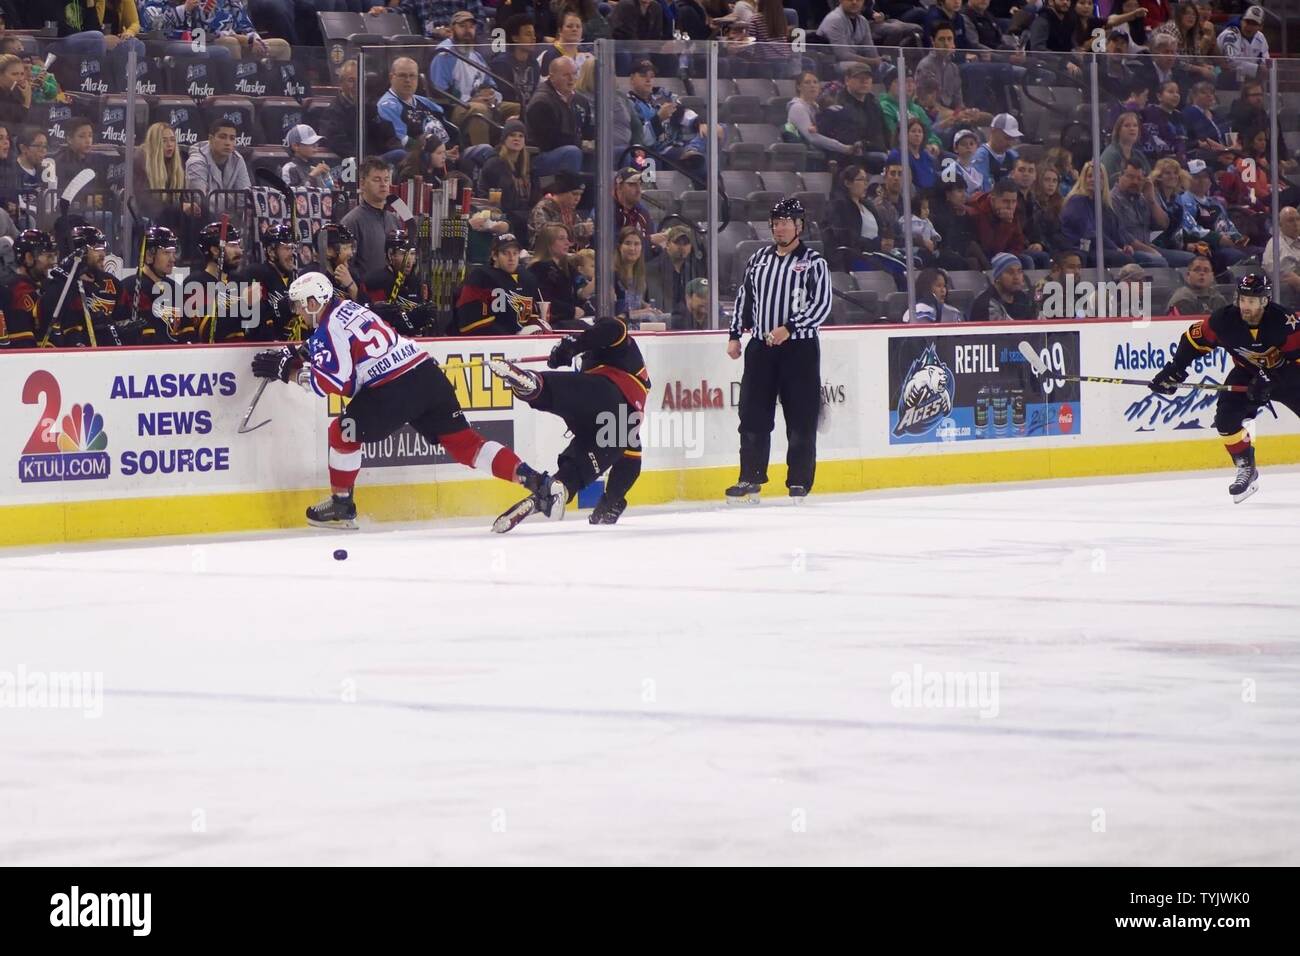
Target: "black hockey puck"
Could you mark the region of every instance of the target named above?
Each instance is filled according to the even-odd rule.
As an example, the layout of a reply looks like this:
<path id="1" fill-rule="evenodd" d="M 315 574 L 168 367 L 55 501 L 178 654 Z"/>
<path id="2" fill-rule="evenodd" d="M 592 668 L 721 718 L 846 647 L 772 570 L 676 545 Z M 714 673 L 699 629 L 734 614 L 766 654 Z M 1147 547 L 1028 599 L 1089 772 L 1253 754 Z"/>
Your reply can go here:
<path id="1" fill-rule="evenodd" d="M 339 561 L 346 560 L 348 556 L 348 552 L 343 549 L 338 549 L 333 552 L 334 559 Z"/>

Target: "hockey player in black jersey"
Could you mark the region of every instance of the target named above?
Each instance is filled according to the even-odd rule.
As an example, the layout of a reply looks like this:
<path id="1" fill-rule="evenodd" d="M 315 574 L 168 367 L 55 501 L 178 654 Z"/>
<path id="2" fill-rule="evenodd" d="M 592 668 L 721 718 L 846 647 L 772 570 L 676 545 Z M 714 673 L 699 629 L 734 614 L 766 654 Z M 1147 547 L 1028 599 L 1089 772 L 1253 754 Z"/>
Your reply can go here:
<path id="1" fill-rule="evenodd" d="M 1158 394 L 1173 395 L 1178 384 L 1186 380 L 1190 363 L 1220 347 L 1226 349 L 1234 362 L 1225 384 L 1247 386 L 1244 392 L 1219 392 L 1214 423 L 1237 470 L 1229 491 L 1235 503 L 1243 501 L 1257 490 L 1259 476 L 1255 461 L 1254 432 L 1255 418 L 1262 407 L 1275 400 L 1300 416 L 1300 316 L 1271 301 L 1271 285 L 1266 275 L 1255 273 L 1239 278 L 1236 302 L 1219 308 L 1206 320 L 1193 323 L 1184 334 L 1174 355 L 1148 385 Z"/>
<path id="2" fill-rule="evenodd" d="M 388 232 L 385 243 L 386 266 L 363 277 L 363 286 L 371 308 L 403 334 L 410 336 L 425 336 L 437 334 L 433 327 L 434 309 L 428 302 L 428 290 L 421 282 L 416 270 L 416 253 L 414 241 L 402 230 Z"/>
<path id="3" fill-rule="evenodd" d="M 27 229 L 14 240 L 15 274 L 0 286 L 0 348 L 35 348 L 45 331 L 39 312 L 39 303 L 57 258 L 57 250 L 54 240 L 48 233 L 34 229 Z"/>
<path id="4" fill-rule="evenodd" d="M 42 339 L 49 338 L 61 347 L 100 347 L 124 344 L 121 333 L 112 318 L 120 291 L 119 279 L 103 269 L 106 256 L 106 239 L 98 228 L 87 225 L 76 225 L 71 230 L 72 252 L 52 274 L 44 289 L 39 309 L 46 331 Z M 62 308 L 57 308 L 62 295 Z M 62 294 L 66 285 L 67 295 Z"/>
<path id="5" fill-rule="evenodd" d="M 548 411 L 562 418 L 574 438 L 560 454 L 554 480 L 562 484 L 568 501 L 608 470 L 607 487 L 588 520 L 593 524 L 615 524 L 627 506 L 626 495 L 641 472 L 640 424 L 650 383 L 642 355 L 623 320 L 603 317 L 582 334 L 565 336 L 553 349 L 547 364 L 553 370 L 572 363 L 576 356 L 581 356 L 580 371 L 532 372 L 500 359 L 488 360 L 490 370 L 505 381 L 519 398 L 537 410 Z M 503 515 L 503 519 L 522 511 L 526 515 L 545 506 L 535 495 L 521 501 Z M 556 502 L 552 517 L 563 515 L 563 505 Z"/>
<path id="6" fill-rule="evenodd" d="M 114 311 L 113 320 L 132 344 L 153 345 L 158 344 L 195 343 L 197 318 L 185 310 L 180 284 L 172 276 L 177 257 L 177 238 L 173 230 L 164 226 L 153 226 L 147 230 L 144 239 L 144 257 L 138 276 L 132 275 L 122 280 L 121 291 Z"/>
<path id="7" fill-rule="evenodd" d="M 354 264 L 355 238 L 349 229 L 337 223 L 327 223 L 320 229 L 315 238 L 316 247 L 322 257 L 320 261 L 304 268 L 303 272 L 321 272 L 329 277 L 337 294 L 343 298 L 369 305 L 370 301 L 365 289 L 363 279 Z"/>
<path id="8" fill-rule="evenodd" d="M 474 268 L 460 289 L 457 299 L 454 327 L 449 332 L 461 335 L 493 336 L 518 334 L 523 327 L 534 323 L 538 318 L 539 293 L 537 284 L 530 270 L 520 268 L 520 242 L 512 233 L 505 233 L 494 238 L 491 247 L 491 262 Z"/>
<path id="9" fill-rule="evenodd" d="M 247 336 L 254 310 L 247 288 L 241 289 L 235 281 L 235 276 L 243 261 L 242 236 L 240 230 L 232 224 L 227 225 L 223 254 L 220 222 L 211 222 L 200 231 L 199 246 L 203 264 L 201 269 L 191 271 L 183 284 L 186 312 L 197 317 L 198 341 L 202 343 L 244 341 Z"/>
<path id="10" fill-rule="evenodd" d="M 273 224 L 261 235 L 265 258 L 263 262 L 251 264 L 240 277 L 241 281 L 257 283 L 259 291 L 258 324 L 247 334 L 250 339 L 260 341 L 303 341 L 309 331 L 290 303 L 288 289 L 297 274 L 295 259 L 296 241 L 293 229 L 288 224 Z"/>

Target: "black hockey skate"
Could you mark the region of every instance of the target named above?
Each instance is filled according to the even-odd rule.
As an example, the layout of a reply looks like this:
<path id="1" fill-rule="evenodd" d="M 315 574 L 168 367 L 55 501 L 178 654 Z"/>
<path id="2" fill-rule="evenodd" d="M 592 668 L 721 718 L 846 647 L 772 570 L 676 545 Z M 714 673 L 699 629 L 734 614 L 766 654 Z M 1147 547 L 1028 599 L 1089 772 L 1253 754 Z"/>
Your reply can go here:
<path id="1" fill-rule="evenodd" d="M 756 504 L 760 501 L 761 484 L 741 481 L 725 490 L 727 504 Z"/>
<path id="2" fill-rule="evenodd" d="M 509 361 L 494 358 L 487 361 L 487 365 L 492 373 L 505 381 L 512 391 L 522 399 L 527 400 L 537 395 L 541 387 L 540 377 L 532 371 L 520 368 Z"/>
<path id="3" fill-rule="evenodd" d="M 1237 467 L 1236 477 L 1228 489 L 1235 503 L 1240 503 L 1255 493 L 1258 489 L 1259 473 L 1255 466 L 1255 450 L 1252 446 L 1232 457 Z"/>
<path id="4" fill-rule="evenodd" d="M 603 494 L 589 517 L 589 523 L 593 525 L 614 525 L 626 508 L 627 503 L 625 499 L 612 500 Z"/>
<path id="5" fill-rule="evenodd" d="M 522 474 L 522 484 L 533 492 L 501 514 L 493 523 L 492 530 L 496 533 L 506 533 L 533 514 L 540 513 L 551 520 L 563 520 L 567 498 L 567 488 L 546 473 L 536 473 L 530 469 Z"/>
<path id="6" fill-rule="evenodd" d="M 351 495 L 343 496 L 331 495 L 330 497 L 306 510 L 306 516 L 309 524 L 319 528 L 354 530 L 358 527 L 356 522 L 357 512 L 354 500 Z"/>
<path id="7" fill-rule="evenodd" d="M 801 505 L 808 495 L 809 492 L 807 487 L 802 485 L 789 485 L 788 490 L 789 496 L 795 505 Z"/>

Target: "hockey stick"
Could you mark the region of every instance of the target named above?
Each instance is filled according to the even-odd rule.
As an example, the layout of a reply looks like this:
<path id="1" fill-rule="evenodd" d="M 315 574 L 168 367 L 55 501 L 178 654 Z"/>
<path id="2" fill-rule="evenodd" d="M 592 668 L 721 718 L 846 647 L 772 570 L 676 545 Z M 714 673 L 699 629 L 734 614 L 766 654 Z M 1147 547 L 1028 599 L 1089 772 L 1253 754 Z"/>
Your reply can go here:
<path id="1" fill-rule="evenodd" d="M 71 287 L 81 267 L 83 252 L 77 259 L 70 270 L 52 315 L 50 316 L 46 331 L 41 342 L 41 347 L 47 347 L 54 327 L 54 322 L 60 315 Z"/>
<path id="2" fill-rule="evenodd" d="M 132 300 L 132 308 L 129 328 L 134 329 L 138 321 L 139 305 L 141 290 L 141 286 L 144 263 L 145 248 L 147 240 L 147 231 L 142 233 L 136 276 L 136 283 Z"/>
<path id="3" fill-rule="evenodd" d="M 267 168 L 261 167 L 255 171 L 256 178 L 268 187 L 274 189 L 281 194 L 289 211 L 294 239 L 293 248 L 295 273 L 301 268 L 299 251 L 300 245 L 296 207 L 293 194 L 283 179 Z"/>
<path id="4" fill-rule="evenodd" d="M 239 434 L 246 434 L 256 430 L 270 423 L 270 418 L 249 428 L 248 423 L 264 392 L 271 379 L 267 378 L 262 380 L 243 417 L 237 430 Z"/>
<path id="5" fill-rule="evenodd" d="M 89 183 L 95 179 L 95 172 L 91 169 L 85 169 L 76 175 L 67 185 L 60 197 L 61 213 L 66 216 L 70 205 Z"/>
<path id="6" fill-rule="evenodd" d="M 1141 386 L 1149 388 L 1149 380 L 1095 376 L 1079 376 L 1058 374 L 1048 369 L 1032 346 L 1027 341 L 1022 341 L 1019 346 L 1019 350 L 1029 364 L 1034 375 L 1040 379 L 1050 377 L 1059 381 Z M 1170 383 L 1173 387 L 1197 389 L 1209 391 L 1245 393 L 1249 387 L 1242 385 L 1231 385 L 1216 383 L 1195 383 L 1189 382 Z"/>
<path id="7" fill-rule="evenodd" d="M 538 356 L 530 356 L 504 360 L 513 363 L 523 363 L 545 361 L 549 359 L 550 355 L 542 355 Z M 488 360 L 474 360 L 467 362 L 461 363 L 454 367 L 461 368 L 481 367 L 488 365 Z"/>
<path id="8" fill-rule="evenodd" d="M 220 228 L 218 248 L 219 249 L 218 276 L 219 289 L 218 294 L 224 296 L 224 286 L 226 282 L 226 271 L 225 257 L 229 224 L 229 213 L 221 213 Z M 217 314 L 219 310 L 214 303 L 214 310 L 211 316 L 211 325 L 209 335 L 209 344 L 215 344 L 218 321 Z"/>

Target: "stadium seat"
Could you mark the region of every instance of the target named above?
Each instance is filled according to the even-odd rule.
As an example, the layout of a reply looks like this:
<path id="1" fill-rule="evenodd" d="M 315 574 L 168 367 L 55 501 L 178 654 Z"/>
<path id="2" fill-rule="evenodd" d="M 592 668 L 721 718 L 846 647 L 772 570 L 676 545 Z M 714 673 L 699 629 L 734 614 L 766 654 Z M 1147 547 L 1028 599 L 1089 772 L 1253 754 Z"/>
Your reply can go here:
<path id="1" fill-rule="evenodd" d="M 136 95 L 149 96 L 158 95 L 166 90 L 166 82 L 160 58 L 152 56 L 137 58 Z"/>
<path id="2" fill-rule="evenodd" d="M 99 110 L 97 114 L 98 122 L 96 140 L 105 144 L 123 146 L 127 143 L 127 98 L 125 94 L 114 94 L 102 97 Z M 142 141 L 149 125 L 150 109 L 147 99 L 139 98 L 136 103 L 134 141 L 138 143 Z"/>
<path id="3" fill-rule="evenodd" d="M 908 308 L 907 292 L 893 292 L 885 298 L 884 321 L 891 323 L 900 323 L 904 314 Z"/>
<path id="4" fill-rule="evenodd" d="M 974 290 L 962 289 L 949 291 L 947 299 L 947 304 L 957 309 L 964 317 L 968 314 L 971 304 L 978 293 Z"/>
<path id="5" fill-rule="evenodd" d="M 725 165 L 726 170 L 760 171 L 766 167 L 768 154 L 766 147 L 760 143 L 738 142 L 728 142 L 724 149 L 723 156 L 726 160 Z"/>
<path id="6" fill-rule="evenodd" d="M 28 115 L 29 122 L 48 132 L 49 150 L 51 156 L 56 149 L 66 143 L 67 121 L 74 116 L 72 104 L 56 103 L 37 103 L 33 102 L 29 110 Z"/>
<path id="7" fill-rule="evenodd" d="M 881 310 L 878 293 L 873 290 L 851 290 L 844 293 L 845 297 L 856 305 L 863 315 L 862 321 L 868 323 L 880 322 L 881 316 Z"/>
<path id="8" fill-rule="evenodd" d="M 765 241 L 772 241 L 772 234 L 770 221 L 765 219 L 750 220 L 748 224 L 754 234 L 755 238 L 761 239 Z"/>
<path id="9" fill-rule="evenodd" d="M 808 166 L 808 147 L 800 143 L 777 142 L 767 147 L 769 168 L 780 171 L 803 172 Z"/>
<path id="10" fill-rule="evenodd" d="M 850 273 L 838 272 L 831 272 L 831 283 L 832 289 L 842 292 L 856 291 L 856 282 Z"/>
<path id="11" fill-rule="evenodd" d="M 679 208 L 679 203 L 677 194 L 665 189 L 642 189 L 642 200 L 650 208 L 652 216 L 656 220 L 661 219 L 665 216 L 677 213 Z"/>
<path id="12" fill-rule="evenodd" d="M 294 98 L 278 96 L 267 96 L 256 100 L 255 104 L 261 132 L 259 142 L 269 144 L 282 144 L 286 133 L 292 126 L 305 122 L 305 107 Z"/>
<path id="13" fill-rule="evenodd" d="M 654 84 L 669 93 L 679 98 L 687 94 L 687 92 L 684 82 L 678 77 L 656 77 Z"/>
<path id="14" fill-rule="evenodd" d="M 232 87 L 228 76 L 231 65 L 204 57 L 186 56 L 169 56 L 162 59 L 167 94 L 187 96 L 197 101 L 221 94 Z"/>
<path id="15" fill-rule="evenodd" d="M 154 121 L 166 122 L 175 132 L 178 144 L 184 148 L 207 140 L 207 127 L 202 112 L 192 98 L 185 96 L 163 95 L 154 98 L 152 114 Z"/>
<path id="16" fill-rule="evenodd" d="M 211 96 L 204 102 L 205 126 L 220 118 L 228 119 L 234 124 L 236 132 L 236 148 L 252 147 L 260 136 L 260 130 L 256 120 L 254 105 L 250 98 L 238 96 Z"/>
<path id="17" fill-rule="evenodd" d="M 269 60 L 264 62 L 264 69 L 268 76 L 268 95 L 292 97 L 303 101 L 312 95 L 312 86 L 306 70 L 299 70 L 298 66 L 291 61 L 281 61 Z"/>
<path id="18" fill-rule="evenodd" d="M 949 271 L 949 290 L 964 290 L 978 293 L 988 288 L 988 281 L 983 272 L 973 271 Z"/>
<path id="19" fill-rule="evenodd" d="M 871 271 L 861 271 L 850 273 L 859 291 L 875 291 L 880 298 L 884 299 L 898 291 L 898 286 L 892 275 L 886 272 L 873 270 Z"/>
<path id="20" fill-rule="evenodd" d="M 765 99 L 777 95 L 778 92 L 772 80 L 768 78 L 738 78 L 733 80 L 737 95 L 742 95 Z"/>
<path id="21" fill-rule="evenodd" d="M 763 102 L 763 110 L 764 120 L 767 124 L 777 127 L 783 126 L 787 122 L 790 97 L 777 96 L 766 98 Z"/>
<path id="22" fill-rule="evenodd" d="M 687 190 L 680 195 L 680 215 L 691 222 L 706 222 L 708 218 L 708 212 L 709 192 L 702 190 Z"/>
<path id="23" fill-rule="evenodd" d="M 252 147 L 245 157 L 251 178 L 256 185 L 256 170 L 263 168 L 268 169 L 279 175 L 281 169 L 289 158 L 288 150 L 281 146 L 262 145 Z"/>
<path id="24" fill-rule="evenodd" d="M 724 188 L 728 196 L 734 199 L 744 197 L 753 192 L 762 191 L 764 187 L 758 173 L 754 171 L 738 170 L 724 170 L 721 174 Z"/>
<path id="25" fill-rule="evenodd" d="M 796 172 L 789 171 L 762 171 L 761 176 L 765 190 L 777 192 L 787 197 L 792 197 L 803 190 L 803 182 Z"/>
<path id="26" fill-rule="evenodd" d="M 866 317 L 864 313 L 856 303 L 841 295 L 832 294 L 831 303 L 831 313 L 826 324 L 831 325 L 855 325 L 864 324 Z"/>
<path id="27" fill-rule="evenodd" d="M 793 193 L 794 198 L 799 199 L 803 204 L 809 221 L 820 223 L 824 218 L 829 201 L 829 197 L 825 194 L 802 191 Z"/>
<path id="28" fill-rule="evenodd" d="M 807 191 L 818 193 L 829 197 L 832 184 L 832 173 L 825 171 L 805 171 L 800 174 Z"/>
<path id="29" fill-rule="evenodd" d="M 772 81 L 776 89 L 777 95 L 785 98 L 787 102 L 792 99 L 797 95 L 796 82 L 794 79 L 784 78 L 779 78 Z"/>
<path id="30" fill-rule="evenodd" d="M 727 224 L 726 228 L 715 234 L 714 243 L 717 251 L 719 275 L 726 277 L 731 276 L 735 269 L 735 261 L 740 244 L 754 240 L 754 235 L 746 223 L 734 221 Z"/>
<path id="31" fill-rule="evenodd" d="M 92 146 L 88 159 L 89 168 L 94 169 L 97 177 L 95 188 L 100 189 L 106 186 L 111 189 L 120 189 L 124 186 L 126 166 L 124 148 L 115 145 L 97 144 Z"/>
<path id="32" fill-rule="evenodd" d="M 741 142 L 767 146 L 781 141 L 781 135 L 780 131 L 767 124 L 756 124 L 746 123 L 733 126 L 735 134 Z M 728 142 L 732 142 L 730 130 L 728 132 Z"/>
<path id="33" fill-rule="evenodd" d="M 232 75 L 232 84 L 226 92 L 231 94 L 252 97 L 260 97 L 271 95 L 268 85 L 266 73 L 262 62 L 255 60 L 243 60 L 234 64 Z"/>
<path id="34" fill-rule="evenodd" d="M 653 183 L 655 189 L 673 193 L 678 196 L 691 187 L 690 179 L 683 174 L 670 169 L 656 168 Z"/>
<path id="35" fill-rule="evenodd" d="M 758 97 L 737 94 L 727 97 L 721 106 L 720 116 L 724 121 L 732 123 L 762 123 L 766 120 L 762 102 Z"/>

